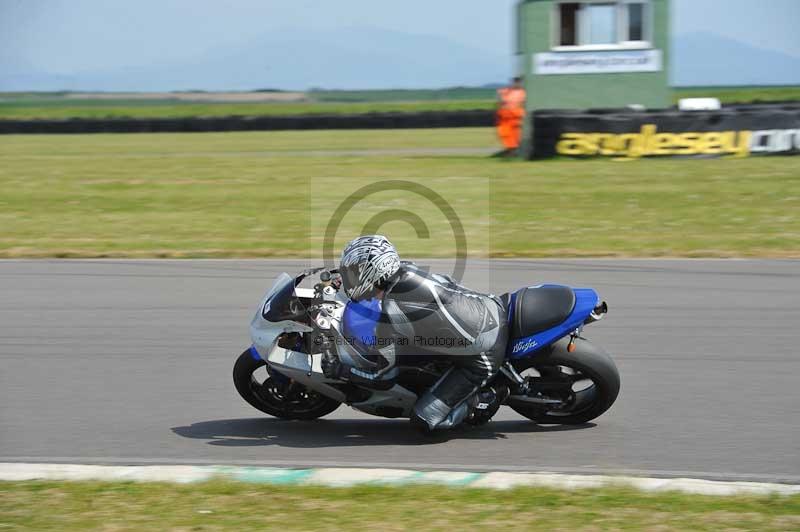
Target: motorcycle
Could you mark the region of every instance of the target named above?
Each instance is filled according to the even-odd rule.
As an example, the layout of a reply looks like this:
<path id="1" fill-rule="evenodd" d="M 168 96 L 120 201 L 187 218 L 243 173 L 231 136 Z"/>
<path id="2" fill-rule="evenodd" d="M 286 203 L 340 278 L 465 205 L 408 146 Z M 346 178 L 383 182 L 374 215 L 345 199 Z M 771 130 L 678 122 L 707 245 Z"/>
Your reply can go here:
<path id="1" fill-rule="evenodd" d="M 339 379 L 327 369 L 338 362 L 367 372 L 376 371 L 377 363 L 366 347 L 348 335 L 348 321 L 354 314 L 347 309 L 354 304 L 340 291 L 341 278 L 335 269 L 315 268 L 293 277 L 283 272 L 261 301 L 250 325 L 252 345 L 239 356 L 233 368 L 233 379 L 237 391 L 246 402 L 264 413 L 283 419 L 312 420 L 329 414 L 344 403 L 362 412 L 386 418 L 409 417 L 417 398 L 433 385 L 450 367 L 446 356 L 431 354 L 397 358 L 398 375 L 390 389 L 377 390 Z M 585 326 L 601 320 L 609 309 L 593 289 L 547 284 L 520 289 L 499 297 L 508 310 L 509 334 L 506 359 L 498 374 L 484 389 L 508 391 L 495 402 L 504 404 L 528 419 L 541 424 L 582 424 L 596 418 L 608 410 L 617 398 L 620 386 L 619 373 L 610 356 L 581 335 Z M 479 393 L 457 407 L 465 422 L 478 425 L 488 422 L 501 405 L 494 405 L 488 413 L 489 405 L 476 398 L 483 396 Z M 316 277 L 312 287 L 301 287 L 301 282 Z"/>

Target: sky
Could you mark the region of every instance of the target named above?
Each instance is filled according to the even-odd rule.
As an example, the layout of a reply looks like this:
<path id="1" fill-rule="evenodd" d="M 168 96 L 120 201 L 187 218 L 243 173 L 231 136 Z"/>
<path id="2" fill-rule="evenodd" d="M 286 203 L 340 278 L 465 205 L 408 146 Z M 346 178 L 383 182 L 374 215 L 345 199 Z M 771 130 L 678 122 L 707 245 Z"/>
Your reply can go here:
<path id="1" fill-rule="evenodd" d="M 135 80 L 173 70 L 179 65 L 193 64 L 196 68 L 185 71 L 186 83 L 198 89 L 221 87 L 210 71 L 203 75 L 204 60 L 212 70 L 212 59 L 235 65 L 238 52 L 256 46 L 277 48 L 282 41 L 301 47 L 325 37 L 346 40 L 351 34 L 380 35 L 379 31 L 390 30 L 398 43 L 425 42 L 427 46 L 441 46 L 446 53 L 474 53 L 486 63 L 495 59 L 511 62 L 513 0 L 405 0 L 401 2 L 383 2 L 372 0 L 225 0 L 128 0 L 0 0 L 0 89 L 30 84 L 39 90 L 59 90 L 66 82 L 70 88 L 92 89 L 89 85 L 107 77 L 106 90 L 142 90 L 154 85 Z M 673 0 L 673 34 L 711 33 L 748 46 L 800 60 L 800 0 Z M 366 71 L 358 75 L 351 73 L 340 82 L 368 88 L 383 82 Z M 448 71 L 446 76 L 430 77 L 434 83 L 474 83 L 477 77 Z M 277 77 L 285 83 L 305 83 L 308 78 Z M 369 40 L 353 41 L 354 46 L 370 49 Z M 497 72 L 487 68 L 486 75 L 497 76 Z M 486 84 L 504 79 L 485 79 Z M 393 83 L 393 78 L 387 74 L 386 83 Z M 408 71 L 413 75 L 413 57 Z"/>

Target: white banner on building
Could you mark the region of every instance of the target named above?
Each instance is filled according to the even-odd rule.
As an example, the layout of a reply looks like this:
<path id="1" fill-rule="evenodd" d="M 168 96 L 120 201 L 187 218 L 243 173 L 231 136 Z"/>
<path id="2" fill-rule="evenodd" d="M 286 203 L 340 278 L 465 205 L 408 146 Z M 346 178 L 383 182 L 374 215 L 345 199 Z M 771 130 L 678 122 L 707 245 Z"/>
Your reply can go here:
<path id="1" fill-rule="evenodd" d="M 662 70 L 662 55 L 661 50 L 615 50 L 613 51 L 579 52 L 560 52 L 538 53 L 533 55 L 533 72 L 538 75 L 602 73 L 641 72 L 656 72 Z"/>

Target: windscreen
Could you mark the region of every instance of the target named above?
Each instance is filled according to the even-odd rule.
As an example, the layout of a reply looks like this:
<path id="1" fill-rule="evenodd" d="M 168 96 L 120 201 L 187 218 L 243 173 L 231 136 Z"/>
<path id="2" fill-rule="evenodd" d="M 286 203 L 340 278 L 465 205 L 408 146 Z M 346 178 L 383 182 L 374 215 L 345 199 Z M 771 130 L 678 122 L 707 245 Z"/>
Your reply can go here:
<path id="1" fill-rule="evenodd" d="M 286 273 L 282 273 L 276 280 L 269 296 L 262 310 L 262 315 L 265 320 L 274 322 L 279 321 L 295 319 L 305 314 L 305 308 L 295 293 L 295 280 Z"/>

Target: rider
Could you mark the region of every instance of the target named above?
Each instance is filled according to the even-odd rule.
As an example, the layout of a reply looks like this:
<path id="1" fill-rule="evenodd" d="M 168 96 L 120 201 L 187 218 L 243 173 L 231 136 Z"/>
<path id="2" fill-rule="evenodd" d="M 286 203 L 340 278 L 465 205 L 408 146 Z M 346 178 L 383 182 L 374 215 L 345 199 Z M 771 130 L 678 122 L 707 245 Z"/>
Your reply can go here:
<path id="1" fill-rule="evenodd" d="M 342 278 L 342 286 L 351 300 L 376 310 L 373 317 L 375 336 L 373 344 L 382 358 L 380 371 L 370 373 L 352 368 L 343 368 L 343 376 L 362 385 L 385 389 L 392 386 L 396 373 L 397 346 L 418 346 L 424 350 L 452 356 L 452 366 L 415 404 L 411 421 L 424 431 L 451 427 L 461 422 L 468 412 L 467 400 L 478 397 L 473 408 L 496 410 L 497 406 L 486 401 L 502 402 L 501 393 L 493 389 L 477 394 L 497 373 L 504 359 L 508 333 L 506 309 L 498 298 L 467 289 L 448 276 L 428 273 L 411 263 L 401 261 L 394 247 L 386 237 L 379 235 L 367 235 L 352 240 L 343 250 L 339 271 Z"/>

